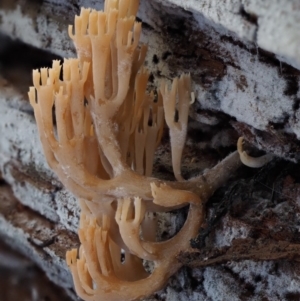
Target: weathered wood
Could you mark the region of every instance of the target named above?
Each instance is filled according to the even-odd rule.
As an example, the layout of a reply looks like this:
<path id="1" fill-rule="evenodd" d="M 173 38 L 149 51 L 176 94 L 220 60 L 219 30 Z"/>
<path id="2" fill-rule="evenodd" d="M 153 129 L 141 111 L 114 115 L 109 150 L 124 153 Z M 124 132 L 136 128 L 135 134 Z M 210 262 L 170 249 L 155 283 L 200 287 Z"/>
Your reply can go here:
<path id="1" fill-rule="evenodd" d="M 300 133 L 299 115 L 300 49 L 300 6 L 298 0 L 284 1 L 235 0 L 230 1 L 162 0 L 142 0 L 139 17 L 143 24 L 143 42 L 150 44 L 146 63 L 153 75 L 151 85 L 155 86 L 160 77 L 170 78 L 183 72 L 191 72 L 194 82 L 197 100 L 190 115 L 192 119 L 183 171 L 190 176 L 210 167 L 229 150 L 233 149 L 238 133 L 261 149 L 293 161 L 299 161 Z M 204 268 L 182 270 L 169 281 L 168 287 L 147 300 L 296 300 L 300 299 L 299 263 L 293 260 L 298 257 L 298 224 L 295 217 L 298 213 L 299 188 L 296 184 L 299 180 L 295 172 L 285 179 L 283 190 L 278 181 L 262 182 L 259 172 L 243 170 L 241 174 L 245 182 L 230 186 L 212 199 L 207 210 L 207 221 L 194 244 L 208 242 L 203 249 L 181 254 L 181 260 L 191 266 L 209 266 Z M 45 162 L 31 110 L 26 97 L 18 92 L 13 85 L 3 82 L 0 89 L 0 168 L 2 176 L 11 186 L 20 203 L 12 195 L 7 187 L 0 189 L 0 229 L 1 237 L 37 262 L 47 273 L 51 279 L 71 292 L 71 278 L 64 261 L 65 251 L 78 243 L 75 233 L 78 223 L 78 205 L 70 193 L 65 190 Z M 67 34 L 67 25 L 73 23 L 73 16 L 79 12 L 79 5 L 101 9 L 103 1 L 73 0 L 65 1 L 13 1 L 5 0 L 0 2 L 0 31 L 34 46 L 64 57 L 75 56 L 74 48 Z M 250 181 L 247 176 L 257 179 L 267 186 L 267 193 L 256 188 L 248 193 L 255 205 L 264 206 L 261 210 L 273 213 L 273 218 L 258 219 L 256 227 L 244 221 L 241 215 L 233 219 L 230 211 L 237 208 L 246 213 L 252 208 L 245 196 Z M 15 70 L 16 65 L 23 64 L 21 54 L 19 60 L 12 59 L 19 49 L 9 42 L 0 44 L 0 58 L 5 55 L 3 66 Z M 168 147 L 159 150 L 155 172 L 166 177 L 171 177 Z M 24 92 L 30 83 L 30 75 L 24 71 L 19 78 L 28 80 L 17 86 Z M 260 241 L 278 242 L 278 248 L 271 254 L 265 245 L 259 245 Z M 172 231 L 176 231 L 176 225 L 171 218 L 165 222 Z M 284 196 L 274 202 L 274 186 Z M 276 214 L 293 218 L 293 222 L 282 221 Z M 269 175 L 282 175 L 280 170 L 269 169 Z M 257 242 L 257 235 L 273 235 L 271 241 L 264 237 Z M 238 187 L 234 207 L 230 201 L 236 190 L 231 187 Z M 284 194 L 291 190 L 293 194 L 286 202 Z M 206 153 L 206 162 L 201 162 L 200 153 Z M 215 203 L 220 205 L 220 215 L 216 208 Z M 25 59 L 29 63 L 38 57 Z M 12 71 L 7 77 L 13 81 Z M 51 56 L 46 59 L 43 63 L 48 64 Z M 255 260 L 273 259 L 268 262 Z M 276 221 L 284 231 L 276 227 Z M 33 68 L 25 64 L 26 70 Z M 247 248 L 242 247 L 243 239 Z"/>
<path id="2" fill-rule="evenodd" d="M 79 243 L 77 236 L 64 228 L 58 224 L 51 222 L 40 215 L 19 203 L 8 186 L 2 184 L 0 187 L 0 233 L 1 239 L 32 260 L 41 268 L 45 271 L 47 275 L 53 282 L 62 287 L 74 298 L 75 294 L 73 290 L 72 280 L 65 263 L 65 251 L 73 247 L 77 247 Z"/>

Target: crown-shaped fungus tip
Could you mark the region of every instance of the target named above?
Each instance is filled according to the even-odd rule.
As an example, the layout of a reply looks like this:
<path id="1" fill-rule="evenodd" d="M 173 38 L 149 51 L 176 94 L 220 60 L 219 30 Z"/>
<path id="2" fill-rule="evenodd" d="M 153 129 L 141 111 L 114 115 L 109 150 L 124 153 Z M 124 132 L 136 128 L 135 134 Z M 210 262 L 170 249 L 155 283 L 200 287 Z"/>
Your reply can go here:
<path id="1" fill-rule="evenodd" d="M 34 87 L 30 87 L 29 90 L 28 95 L 30 102 L 30 103 L 33 108 L 37 105 L 36 90 Z"/>

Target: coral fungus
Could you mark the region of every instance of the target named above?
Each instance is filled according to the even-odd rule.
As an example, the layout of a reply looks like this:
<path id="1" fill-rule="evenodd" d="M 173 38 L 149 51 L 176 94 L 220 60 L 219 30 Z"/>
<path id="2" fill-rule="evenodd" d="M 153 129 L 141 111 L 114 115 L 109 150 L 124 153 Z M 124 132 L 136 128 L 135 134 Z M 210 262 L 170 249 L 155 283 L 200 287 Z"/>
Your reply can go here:
<path id="1" fill-rule="evenodd" d="M 53 67 L 33 71 L 33 85 L 28 94 L 33 107 L 41 141 L 48 164 L 56 173 L 62 182 L 79 200 L 81 207 L 81 218 L 79 230 L 81 245 L 79 252 L 75 249 L 66 253 L 67 261 L 73 276 L 76 291 L 83 300 L 138 300 L 162 288 L 170 276 L 176 272 L 181 265 L 176 259 L 177 254 L 188 247 L 190 239 L 196 235 L 204 217 L 203 204 L 219 186 L 225 183 L 230 175 L 240 164 L 238 152 L 234 152 L 213 168 L 193 179 L 185 180 L 181 177 L 180 163 L 186 136 L 189 108 L 194 99 L 189 75 L 183 75 L 173 81 L 171 90 L 165 82 L 156 93 L 147 91 L 149 73 L 143 66 L 147 49 L 146 45 L 139 45 L 142 24 L 135 21 L 139 0 L 106 0 L 103 12 L 82 8 L 80 16 L 75 16 L 75 26 L 68 29 L 76 47 L 78 59 L 66 59 L 62 65 L 57 61 L 53 61 Z M 148 217 L 147 212 L 168 211 L 189 205 L 188 216 L 181 230 L 169 240 L 156 242 L 154 231 L 156 220 Z M 164 125 L 164 117 L 169 128 L 174 175 L 178 181 L 168 182 L 151 177 L 155 149 L 160 142 Z M 144 269 L 143 260 L 154 262 L 151 274 Z M 175 121 L 175 110 L 179 115 Z"/>

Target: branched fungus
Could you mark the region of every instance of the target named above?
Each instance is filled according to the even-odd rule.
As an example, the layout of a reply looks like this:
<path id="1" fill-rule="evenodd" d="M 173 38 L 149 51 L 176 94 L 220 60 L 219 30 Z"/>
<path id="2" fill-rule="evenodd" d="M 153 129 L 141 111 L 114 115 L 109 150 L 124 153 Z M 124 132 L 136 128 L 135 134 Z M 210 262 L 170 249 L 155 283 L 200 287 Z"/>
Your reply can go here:
<path id="1" fill-rule="evenodd" d="M 149 73 L 143 66 L 147 49 L 144 45 L 139 46 L 141 23 L 135 21 L 139 0 L 106 0 L 104 10 L 99 12 L 91 9 L 82 9 L 80 15 L 75 17 L 75 25 L 69 27 L 69 33 L 76 47 L 78 59 L 65 59 L 62 65 L 55 60 L 51 69 L 33 70 L 33 86 L 29 91 L 30 102 L 33 107 L 41 141 L 48 164 L 56 173 L 63 184 L 78 198 L 81 208 L 81 218 L 79 230 L 80 248 L 67 252 L 67 262 L 73 276 L 76 291 L 83 300 L 139 300 L 162 288 L 170 276 L 182 266 L 176 259 L 177 254 L 189 247 L 189 240 L 196 235 L 204 219 L 203 205 L 216 189 L 225 183 L 232 173 L 240 164 L 238 152 L 234 152 L 210 170 L 195 178 L 185 181 L 181 175 L 181 158 L 186 137 L 189 108 L 194 99 L 189 74 L 174 79 L 170 91 L 164 81 L 157 93 L 147 90 Z M 146 213 L 168 211 L 189 205 L 188 216 L 181 230 L 169 240 L 157 242 L 154 233 L 146 227 L 155 227 L 156 220 L 148 218 Z M 151 177 L 155 150 L 160 143 L 165 119 L 170 131 L 173 170 L 177 181 L 164 181 Z M 153 269 L 150 274 L 144 269 L 143 260 L 153 261 Z"/>

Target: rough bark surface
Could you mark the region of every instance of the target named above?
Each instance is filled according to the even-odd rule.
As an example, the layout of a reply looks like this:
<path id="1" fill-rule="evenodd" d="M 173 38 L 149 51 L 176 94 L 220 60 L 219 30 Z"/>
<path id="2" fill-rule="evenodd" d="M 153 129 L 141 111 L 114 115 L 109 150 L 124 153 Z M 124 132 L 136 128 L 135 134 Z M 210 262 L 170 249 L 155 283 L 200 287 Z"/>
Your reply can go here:
<path id="1" fill-rule="evenodd" d="M 148 44 L 147 66 L 152 72 L 152 84 L 156 85 L 160 78 L 170 78 L 183 72 L 191 72 L 197 99 L 190 113 L 190 127 L 183 162 L 183 175 L 188 178 L 210 167 L 235 148 L 236 138 L 242 134 L 249 143 L 262 151 L 274 153 L 278 158 L 258 171 L 243 168 L 236 173 L 226 187 L 220 188 L 207 204 L 207 217 L 198 237 L 191 241 L 191 248 L 177 257 L 187 266 L 170 279 L 168 286 L 147 300 L 300 300 L 299 238 L 300 194 L 299 162 L 300 134 L 300 5 L 298 0 L 260 0 L 201 1 L 191 0 L 142 0 L 138 17 L 143 23 L 142 41 Z M 79 214 L 76 200 L 61 184 L 45 162 L 31 109 L 25 93 L 31 83 L 31 69 L 49 65 L 53 58 L 75 56 L 74 48 L 67 34 L 67 25 L 72 23 L 81 6 L 101 9 L 103 1 L 83 0 L 45 1 L 23 0 L 13 1 L 5 0 L 0 2 L 0 74 L 0 109 L 0 168 L 2 177 L 11 188 L 3 184 L 0 188 L 0 235 L 3 240 L 36 262 L 46 273 L 51 280 L 63 287 L 75 299 L 71 279 L 64 260 L 66 250 L 78 245 L 76 233 Z M 154 172 L 156 176 L 173 179 L 167 135 L 157 153 Z M 160 235 L 164 237 L 175 231 L 184 215 L 183 211 L 177 220 L 172 214 L 163 218 L 160 227 Z M 256 149 L 252 154 L 260 154 Z"/>

